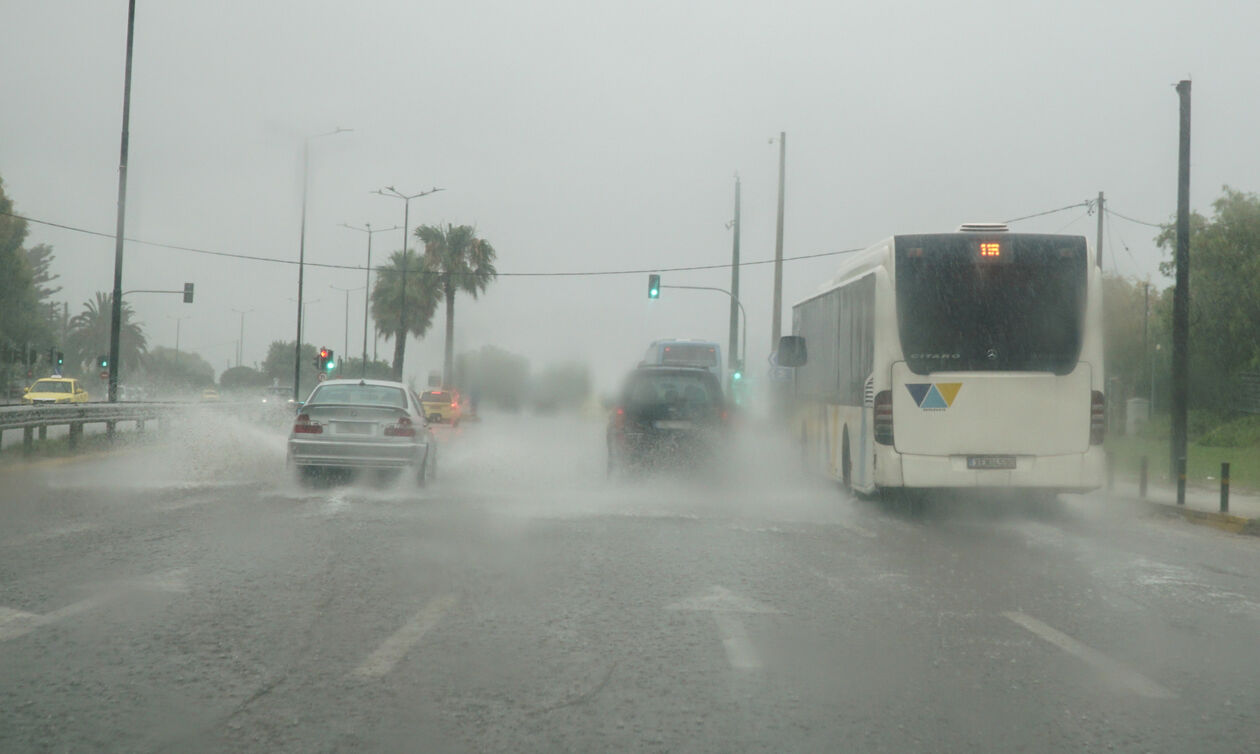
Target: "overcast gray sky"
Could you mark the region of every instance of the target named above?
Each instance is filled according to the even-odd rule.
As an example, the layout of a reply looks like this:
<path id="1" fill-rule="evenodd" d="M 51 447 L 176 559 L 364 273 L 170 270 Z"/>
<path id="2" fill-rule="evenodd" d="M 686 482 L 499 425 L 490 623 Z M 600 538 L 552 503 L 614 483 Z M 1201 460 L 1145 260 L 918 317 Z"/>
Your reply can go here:
<path id="1" fill-rule="evenodd" d="M 1139 219 L 1164 222 L 1175 210 L 1178 79 L 1194 79 L 1192 207 L 1207 212 L 1223 184 L 1255 192 L 1260 174 L 1260 60 L 1256 48 L 1260 2 L 645 2 L 477 1 L 139 0 L 136 26 L 127 233 L 136 239 L 297 260 L 302 137 L 343 126 L 354 132 L 312 142 L 307 261 L 363 264 L 366 241 L 339 223 L 401 224 L 403 204 L 370 193 L 389 183 L 408 193 L 439 185 L 447 191 L 412 202 L 411 223 L 471 223 L 498 249 L 501 272 L 634 269 L 729 262 L 734 173 L 743 177 L 744 260 L 773 257 L 777 132 L 788 132 L 786 255 L 861 247 L 893 233 L 951 230 L 962 221 L 1007 219 L 1082 201 L 1104 190 L 1114 210 Z M 2 0 L 0 174 L 20 213 L 108 233 L 114 228 L 127 0 Z M 492 344 L 529 356 L 535 369 L 564 358 L 587 359 L 607 385 L 656 337 L 726 338 L 727 302 L 718 294 L 665 290 L 661 301 L 647 302 L 644 275 L 590 278 L 500 278 L 480 300 L 457 299 L 457 350 Z M 260 362 L 270 341 L 294 335 L 296 266 L 217 258 L 128 243 L 124 288 L 173 288 L 195 281 L 196 304 L 154 295 L 133 300 L 152 344 L 173 346 L 176 316 L 184 316 L 180 346 L 200 353 L 220 371 L 234 355 L 240 309 L 247 309 L 245 361 Z M 112 284 L 113 241 L 34 225 L 29 243 L 51 243 L 70 309 Z M 307 268 L 307 341 L 342 349 L 346 295 L 329 286 L 362 286 L 362 273 Z M 1116 220 L 1105 266 L 1136 277 L 1157 276 L 1153 229 Z M 769 345 L 772 267 L 744 267 L 742 297 L 750 315 L 750 364 L 764 364 Z M 785 265 L 785 310 L 830 276 L 835 257 Z M 1094 234 L 1094 219 L 1077 209 L 1017 224 L 1019 230 Z M 428 337 L 409 351 L 408 374 L 420 376 L 441 365 L 441 314 Z M 728 286 L 729 270 L 666 274 L 665 284 Z M 350 295 L 351 353 L 361 349 L 362 291 Z M 400 248 L 400 236 L 379 234 L 374 253 Z"/>

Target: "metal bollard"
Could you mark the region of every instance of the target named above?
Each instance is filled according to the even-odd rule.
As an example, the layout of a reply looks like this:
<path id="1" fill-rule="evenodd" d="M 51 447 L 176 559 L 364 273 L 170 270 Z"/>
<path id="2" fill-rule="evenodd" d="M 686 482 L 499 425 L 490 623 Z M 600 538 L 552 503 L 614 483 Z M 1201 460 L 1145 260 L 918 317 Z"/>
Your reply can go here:
<path id="1" fill-rule="evenodd" d="M 1177 505 L 1185 505 L 1186 472 L 1187 460 L 1185 457 L 1177 458 Z"/>
<path id="2" fill-rule="evenodd" d="M 1148 472 L 1148 456 L 1142 456 L 1140 460 L 1139 481 L 1139 497 L 1145 499 L 1147 494 Z"/>
<path id="3" fill-rule="evenodd" d="M 1229 513 L 1230 464 L 1227 462 L 1222 462 L 1221 467 L 1220 490 L 1220 513 Z"/>

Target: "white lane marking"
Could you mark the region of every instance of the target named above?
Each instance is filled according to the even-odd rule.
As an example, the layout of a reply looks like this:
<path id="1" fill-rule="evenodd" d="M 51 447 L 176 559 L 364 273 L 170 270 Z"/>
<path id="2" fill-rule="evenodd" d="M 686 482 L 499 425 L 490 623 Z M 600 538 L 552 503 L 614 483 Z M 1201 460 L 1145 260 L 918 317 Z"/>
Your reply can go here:
<path id="1" fill-rule="evenodd" d="M 1006 611 L 1003 615 L 1046 641 L 1075 656 L 1092 666 L 1113 683 L 1143 697 L 1159 699 L 1174 699 L 1178 696 L 1170 690 L 1115 661 L 1092 648 L 1032 617 L 1017 611 Z"/>
<path id="2" fill-rule="evenodd" d="M 747 597 L 741 596 L 721 586 L 714 586 L 707 593 L 682 600 L 668 605 L 665 609 L 672 610 L 776 614 L 780 614 L 779 610 Z"/>
<path id="3" fill-rule="evenodd" d="M 185 577 L 187 569 L 177 569 L 172 571 L 153 574 L 107 586 L 96 594 L 42 615 L 17 610 L 0 606 L 0 641 L 16 638 L 41 627 L 99 607 L 131 590 L 142 589 L 170 592 L 187 592 Z"/>
<path id="4" fill-rule="evenodd" d="M 36 543 L 93 530 L 100 528 L 99 524 L 84 522 L 77 522 L 53 528 L 40 532 L 36 532 L 13 538 L 3 542 L 3 546 L 8 547 L 18 546 Z"/>
<path id="5" fill-rule="evenodd" d="M 736 613 L 716 611 L 711 613 L 718 628 L 719 635 L 729 663 L 734 670 L 755 670 L 761 667 L 761 662 L 754 647 L 748 637 L 742 622 Z"/>
<path id="6" fill-rule="evenodd" d="M 419 612 L 387 639 L 353 671 L 353 675 L 363 678 L 378 678 L 388 674 L 409 650 L 416 644 L 440 621 L 443 616 L 457 601 L 453 595 L 443 595 L 431 599 Z"/>

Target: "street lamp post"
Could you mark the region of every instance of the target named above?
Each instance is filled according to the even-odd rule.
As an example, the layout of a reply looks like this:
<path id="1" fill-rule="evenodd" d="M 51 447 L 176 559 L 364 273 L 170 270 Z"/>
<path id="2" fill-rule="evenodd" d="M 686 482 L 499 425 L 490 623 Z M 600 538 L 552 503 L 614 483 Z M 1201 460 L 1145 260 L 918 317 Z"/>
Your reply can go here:
<path id="1" fill-rule="evenodd" d="M 435 186 L 429 190 L 410 195 L 403 194 L 392 185 L 376 191 L 378 195 L 397 198 L 404 200 L 404 234 L 400 313 L 399 328 L 400 332 L 399 337 L 407 338 L 406 316 L 407 312 L 407 275 L 408 259 L 407 255 L 409 212 L 409 201 L 444 190 Z M 397 381 L 402 379 L 402 364 L 398 364 L 394 376 Z"/>
<path id="2" fill-rule="evenodd" d="M 363 337 L 362 366 L 361 377 L 366 377 L 368 324 L 369 318 L 369 302 L 371 290 L 371 255 L 372 237 L 373 233 L 396 230 L 400 226 L 394 226 L 387 228 L 373 229 L 369 223 L 365 223 L 363 227 L 353 226 L 342 222 L 343 227 L 366 233 L 368 239 L 365 272 L 364 322 Z"/>
<path id="3" fill-rule="evenodd" d="M 175 317 L 168 315 L 168 318 L 176 321 L 175 353 L 174 360 L 174 365 L 177 370 L 178 366 L 178 361 L 180 350 L 180 325 L 183 320 L 190 318 L 191 315 L 187 315 L 179 317 Z"/>
<path id="4" fill-rule="evenodd" d="M 236 362 L 236 366 L 240 367 L 242 363 L 243 353 L 243 342 L 244 320 L 244 315 L 256 311 L 252 309 L 248 310 L 240 310 L 232 309 L 232 312 L 240 314 L 240 330 L 237 349 Z"/>
<path id="5" fill-rule="evenodd" d="M 337 127 L 332 131 L 305 137 L 303 144 L 303 175 L 301 220 L 299 258 L 299 267 L 297 305 L 297 329 L 295 347 L 294 386 L 294 402 L 300 400 L 299 393 L 300 363 L 302 338 L 304 263 L 309 165 L 309 144 L 312 139 L 351 131 L 352 129 Z"/>
<path id="6" fill-rule="evenodd" d="M 341 358 L 338 362 L 338 374 L 344 376 L 344 361 L 348 355 L 348 325 L 349 293 L 363 289 L 362 287 L 348 288 L 344 288 L 330 284 L 331 289 L 342 291 L 345 293 L 345 316 L 343 349 Z"/>

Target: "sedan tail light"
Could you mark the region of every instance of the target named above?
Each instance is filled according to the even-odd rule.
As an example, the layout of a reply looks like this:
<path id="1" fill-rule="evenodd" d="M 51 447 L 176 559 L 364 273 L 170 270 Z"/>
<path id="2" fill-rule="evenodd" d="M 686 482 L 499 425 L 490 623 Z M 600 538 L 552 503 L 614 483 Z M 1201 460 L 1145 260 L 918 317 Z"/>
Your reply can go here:
<path id="1" fill-rule="evenodd" d="M 394 425 L 387 425 L 384 429 L 384 435 L 392 437 L 414 437 L 416 433 L 412 421 L 407 417 L 401 417 Z"/>
<path id="2" fill-rule="evenodd" d="M 894 427 L 892 397 L 891 391 L 884 390 L 875 394 L 873 403 L 874 415 L 873 422 L 874 436 L 875 442 L 884 445 L 894 445 Z"/>
<path id="3" fill-rule="evenodd" d="M 297 434 L 321 434 L 323 430 L 322 424 L 312 421 L 307 413 L 301 413 L 297 417 L 292 431 Z"/>
<path id="4" fill-rule="evenodd" d="M 1090 444 L 1099 445 L 1103 443 L 1105 434 L 1106 415 L 1105 396 L 1101 391 L 1093 391 L 1091 395 L 1090 436 Z"/>
<path id="5" fill-rule="evenodd" d="M 614 429 L 619 430 L 625 429 L 624 428 L 626 420 L 625 409 L 622 407 L 618 407 L 615 411 L 613 417 L 613 423 Z"/>

